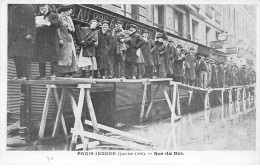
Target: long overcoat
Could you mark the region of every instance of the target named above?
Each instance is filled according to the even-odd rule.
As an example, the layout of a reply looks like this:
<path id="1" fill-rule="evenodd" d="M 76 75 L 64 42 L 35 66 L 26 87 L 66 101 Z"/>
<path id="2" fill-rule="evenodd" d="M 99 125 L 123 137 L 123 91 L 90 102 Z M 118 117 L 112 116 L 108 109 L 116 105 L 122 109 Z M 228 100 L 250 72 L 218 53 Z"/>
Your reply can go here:
<path id="1" fill-rule="evenodd" d="M 95 57 L 95 42 L 98 42 L 98 34 L 97 30 L 92 29 L 89 27 L 82 27 L 82 36 L 84 41 L 83 48 L 83 57 Z"/>
<path id="2" fill-rule="evenodd" d="M 33 6 L 29 4 L 20 4 L 18 5 L 10 5 L 8 9 L 8 57 L 10 58 L 18 56 L 31 58 L 32 57 L 33 47 L 33 40 L 31 39 L 27 39 L 26 36 L 31 35 L 34 39 L 35 33 L 35 15 Z"/>
<path id="3" fill-rule="evenodd" d="M 58 32 L 57 30 L 60 26 L 60 20 L 58 14 L 48 11 L 46 15 L 44 15 L 44 19 L 48 20 L 51 24 L 50 26 L 45 25 L 41 27 L 37 27 L 36 30 L 35 40 L 34 49 L 34 60 L 37 62 L 50 62 L 57 61 L 59 56 Z"/>
<path id="4" fill-rule="evenodd" d="M 103 30 L 99 30 L 98 33 L 98 45 L 96 49 L 96 56 L 98 63 L 98 68 L 100 69 L 104 69 L 108 68 L 109 63 L 110 59 L 109 59 L 111 47 L 111 44 L 109 44 L 113 41 L 111 40 L 112 36 L 108 31 L 106 32 L 101 31 Z"/>
<path id="5" fill-rule="evenodd" d="M 169 45 L 167 45 L 166 48 L 165 56 L 164 58 L 164 62 L 166 74 L 173 74 L 173 72 L 172 61 L 171 61 L 173 58 L 173 56 L 175 52 L 173 48 L 174 47 L 172 47 Z"/>
<path id="6" fill-rule="evenodd" d="M 147 41 L 146 42 L 141 49 L 142 51 L 145 62 L 144 65 L 147 66 L 154 65 L 153 58 L 151 52 L 152 48 L 155 46 L 153 41 L 154 40 L 150 39 Z"/>
<path id="7" fill-rule="evenodd" d="M 179 53 L 175 52 L 174 56 L 173 59 L 174 57 L 173 68 L 173 73 L 175 77 L 183 77 L 184 75 L 184 71 L 183 64 L 186 59 L 183 53 Z"/>
<path id="8" fill-rule="evenodd" d="M 195 56 L 194 55 L 190 55 L 190 54 L 186 57 L 186 61 L 187 67 L 186 65 L 186 70 L 190 72 L 189 74 L 190 76 L 188 77 L 192 80 L 196 79 L 195 78 L 195 63 L 196 65 Z"/>
<path id="9" fill-rule="evenodd" d="M 138 48 L 143 48 L 141 47 L 145 44 L 145 40 L 141 37 L 141 35 L 136 32 L 135 32 L 130 35 L 131 39 L 131 40 L 128 41 L 127 44 L 129 48 L 126 51 L 126 61 L 130 62 L 137 63 L 138 57 L 136 53 Z"/>

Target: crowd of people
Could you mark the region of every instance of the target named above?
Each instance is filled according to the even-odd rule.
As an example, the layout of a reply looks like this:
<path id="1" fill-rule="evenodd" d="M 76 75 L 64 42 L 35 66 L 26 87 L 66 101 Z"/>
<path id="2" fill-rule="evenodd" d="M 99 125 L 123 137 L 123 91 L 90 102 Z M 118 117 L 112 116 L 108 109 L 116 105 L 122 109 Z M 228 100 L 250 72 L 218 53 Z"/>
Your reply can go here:
<path id="1" fill-rule="evenodd" d="M 8 54 L 10 58 L 14 59 L 17 75 L 16 79 L 20 79 L 25 80 L 30 78 L 30 65 L 32 60 L 39 63 L 39 75 L 36 79 L 46 78 L 46 62 L 51 62 L 51 71 L 52 77 L 58 76 L 63 77 L 73 77 L 73 74 L 81 71 L 81 78 L 120 78 L 124 79 L 159 78 L 171 78 L 175 81 L 184 83 L 191 86 L 195 86 L 204 88 L 213 87 L 220 87 L 249 84 L 255 82 L 255 73 L 253 69 L 243 66 L 240 68 L 235 65 L 226 64 L 223 62 L 215 62 L 203 55 L 197 54 L 192 46 L 187 52 L 181 45 L 173 46 L 174 42 L 167 37 L 167 33 L 157 34 L 155 41 L 149 37 L 149 32 L 145 28 L 139 35 L 136 25 L 131 24 L 129 30 L 124 30 L 122 26 L 123 24 L 121 20 L 117 20 L 113 30 L 109 30 L 110 24 L 108 21 L 94 19 L 89 22 L 89 26 L 84 27 L 74 26 L 71 16 L 73 4 L 59 5 L 57 13 L 50 10 L 50 5 L 46 4 L 39 4 L 40 15 L 35 17 L 34 7 L 29 4 L 20 4 L 18 5 L 12 5 L 9 9 L 9 25 Z"/>

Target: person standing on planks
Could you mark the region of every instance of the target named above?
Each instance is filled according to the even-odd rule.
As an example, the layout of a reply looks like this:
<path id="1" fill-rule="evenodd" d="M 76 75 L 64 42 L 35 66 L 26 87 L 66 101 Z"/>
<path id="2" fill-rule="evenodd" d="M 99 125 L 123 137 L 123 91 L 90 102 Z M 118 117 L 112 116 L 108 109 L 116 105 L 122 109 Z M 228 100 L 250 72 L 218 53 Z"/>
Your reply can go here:
<path id="1" fill-rule="evenodd" d="M 60 28 L 58 29 L 59 43 L 59 56 L 58 60 L 57 71 L 61 76 L 65 76 L 72 77 L 73 73 L 77 72 L 77 65 L 78 59 L 76 55 L 76 50 L 74 45 L 74 41 L 72 35 L 75 31 L 75 28 L 73 22 L 71 18 L 73 4 L 62 4 L 64 5 L 59 5 L 59 12 L 60 12 L 59 16 L 61 24 L 60 23 Z"/>
<path id="2" fill-rule="evenodd" d="M 184 73 L 185 73 L 184 71 L 183 64 L 186 59 L 185 55 L 185 51 L 181 45 L 177 45 L 175 54 L 174 55 L 173 72 L 175 77 L 175 81 L 178 82 L 179 82 L 183 83 L 184 81 Z"/>
<path id="3" fill-rule="evenodd" d="M 109 22 L 105 20 L 102 23 L 101 28 L 102 29 L 98 30 L 98 45 L 96 49 L 96 54 L 98 69 L 99 69 L 101 78 L 106 78 L 106 74 L 108 74 L 108 76 L 111 76 L 112 72 L 112 68 L 110 66 L 110 62 L 109 64 L 110 58 L 109 60 L 110 55 L 111 45 L 111 41 L 112 35 L 108 32 Z"/>
<path id="4" fill-rule="evenodd" d="M 115 40 L 114 42 L 115 51 L 111 53 L 113 57 L 114 65 L 114 77 L 119 78 L 125 78 L 125 66 L 126 52 L 126 48 L 127 50 L 125 43 L 125 30 L 122 28 L 123 22 L 119 20 L 117 20 L 115 25 L 115 29 L 112 31 L 112 35 Z"/>
<path id="5" fill-rule="evenodd" d="M 153 71 L 154 67 L 153 58 L 151 52 L 152 48 L 155 46 L 153 40 L 151 39 L 149 39 L 149 33 L 147 29 L 144 29 L 142 33 L 142 36 L 146 43 L 145 43 L 141 49 L 144 57 L 145 63 L 145 77 L 148 78 L 152 79 L 153 77 Z"/>
<path id="6" fill-rule="evenodd" d="M 16 74 L 17 76 L 13 79 L 15 80 L 19 79 L 26 80 L 30 78 L 31 64 L 31 60 L 33 52 L 33 41 L 35 34 L 35 14 L 33 5 L 27 4 L 12 4 L 8 6 L 8 57 L 13 59 L 15 64 L 16 70 Z"/>
<path id="7" fill-rule="evenodd" d="M 141 51 L 142 46 L 145 44 L 145 40 L 141 37 L 141 35 L 137 33 L 137 26 L 133 24 L 130 24 L 130 34 L 131 40 L 128 41 L 127 44 L 129 47 L 126 51 L 126 72 L 126 76 L 133 79 L 140 78 L 142 77 L 142 68 L 140 64 L 137 63 L 143 62 L 141 57 L 143 57 Z M 138 57 L 137 53 L 138 49 L 140 53 Z"/>
<path id="8" fill-rule="evenodd" d="M 57 13 L 53 13 L 50 9 L 50 6 L 47 4 L 40 4 L 39 7 L 41 15 L 36 17 L 36 31 L 34 49 L 34 61 L 38 62 L 39 66 L 39 72 L 40 76 L 36 77 L 36 79 L 44 77 L 46 77 L 46 62 L 50 62 L 51 64 L 51 73 L 52 77 L 56 77 L 56 67 L 59 55 L 59 43 L 58 32 L 57 30 L 60 26 L 60 21 L 59 17 Z"/>
<path id="9" fill-rule="evenodd" d="M 98 33 L 96 29 L 98 22 L 96 19 L 94 19 L 90 21 L 90 27 L 83 27 L 81 28 L 82 34 L 82 38 L 84 40 L 80 42 L 80 44 L 83 48 L 81 60 L 79 57 L 79 67 L 83 68 L 82 69 L 82 77 L 84 78 L 88 77 L 86 75 L 86 71 L 89 70 L 89 78 L 97 78 L 98 76 L 97 64 L 96 59 L 96 51 L 95 47 L 98 46 Z"/>

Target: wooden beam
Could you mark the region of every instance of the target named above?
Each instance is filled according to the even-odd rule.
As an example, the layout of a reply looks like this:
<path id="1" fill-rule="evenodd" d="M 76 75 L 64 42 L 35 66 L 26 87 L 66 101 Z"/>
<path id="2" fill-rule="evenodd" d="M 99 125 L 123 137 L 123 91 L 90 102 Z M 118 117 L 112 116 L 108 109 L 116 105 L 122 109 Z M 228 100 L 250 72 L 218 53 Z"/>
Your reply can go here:
<path id="1" fill-rule="evenodd" d="M 189 91 L 189 95 L 188 108 L 188 119 L 191 126 L 193 126 L 192 120 L 190 112 L 191 112 L 191 102 L 193 94 L 193 91 Z"/>
<path id="2" fill-rule="evenodd" d="M 53 139 L 57 134 L 58 128 L 60 124 L 60 121 L 61 117 L 65 102 L 66 98 L 67 90 L 67 88 L 63 88 L 62 91 L 61 98 L 59 103 L 58 110 L 56 116 L 56 118 L 53 131 L 52 135 Z"/>
<path id="3" fill-rule="evenodd" d="M 68 139 L 68 134 L 65 121 L 63 114 L 62 112 L 61 116 L 61 120 L 62 126 L 66 139 Z M 58 93 L 57 88 L 53 88 L 52 90 L 53 90 L 54 97 L 57 105 L 59 106 L 60 100 L 59 102 L 59 97 Z"/>
<path id="4" fill-rule="evenodd" d="M 155 143 L 150 140 L 146 138 L 134 135 L 135 134 L 132 134 L 116 129 L 100 124 L 97 124 L 100 129 L 110 132 L 114 134 L 118 134 L 118 135 L 126 137 L 132 140 L 137 142 L 146 144 L 147 145 L 151 145 L 153 146 L 154 144 Z M 93 126 L 93 123 L 91 121 L 87 120 L 85 120 L 84 123 L 88 125 Z"/>
<path id="5" fill-rule="evenodd" d="M 177 97 L 177 91 L 178 87 L 177 89 L 177 84 L 174 84 L 173 87 L 174 87 L 173 90 L 173 99 L 171 105 L 174 111 L 175 111 L 175 108 L 176 110 L 176 105 L 177 99 L 176 101 Z M 175 112 L 173 113 L 171 113 L 171 124 L 173 125 L 175 121 L 176 117 L 176 116 Z"/>
<path id="6" fill-rule="evenodd" d="M 101 141 L 107 142 L 109 143 L 118 145 L 126 147 L 131 149 L 142 150 L 152 150 L 149 147 L 132 142 L 121 140 L 120 139 L 112 138 L 105 136 L 94 133 L 89 132 L 76 129 L 72 128 L 71 131 L 73 134 L 77 135 L 81 135 L 86 137 L 89 138 L 95 139 Z"/>
<path id="7" fill-rule="evenodd" d="M 141 110 L 139 121 L 142 122 L 143 122 L 144 111 L 145 109 L 145 104 L 147 92 L 147 85 L 149 84 L 145 83 L 144 84 L 144 88 L 142 101 Z"/>
<path id="8" fill-rule="evenodd" d="M 160 87 L 160 85 L 157 86 L 152 98 L 151 102 L 148 107 L 146 114 L 146 119 L 148 119 L 149 114 L 155 99 L 155 97 Z"/>
<path id="9" fill-rule="evenodd" d="M 221 108 L 222 106 L 221 110 L 222 108 L 221 113 L 221 118 L 223 121 L 224 117 L 224 90 L 221 90 Z"/>
<path id="10" fill-rule="evenodd" d="M 47 90 L 45 100 L 43 111 L 40 125 L 39 133 L 38 137 L 41 142 L 42 137 L 43 139 L 45 127 L 48 113 L 49 102 L 50 102 L 51 89 L 50 85 L 47 85 Z"/>

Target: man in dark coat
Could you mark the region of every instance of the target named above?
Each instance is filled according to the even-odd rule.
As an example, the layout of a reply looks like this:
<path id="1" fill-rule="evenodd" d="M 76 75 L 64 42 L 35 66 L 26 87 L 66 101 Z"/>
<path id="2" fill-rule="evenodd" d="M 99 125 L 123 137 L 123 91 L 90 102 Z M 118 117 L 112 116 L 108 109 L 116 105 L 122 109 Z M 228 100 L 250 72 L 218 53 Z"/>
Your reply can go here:
<path id="1" fill-rule="evenodd" d="M 194 85 L 195 77 L 195 60 L 194 49 L 195 48 L 191 47 L 189 52 L 186 56 L 186 63 L 185 72 L 187 83 L 188 85 L 192 86 Z"/>
<path id="2" fill-rule="evenodd" d="M 153 40 L 149 38 L 148 30 L 146 29 L 142 32 L 142 36 L 146 43 L 145 43 L 141 49 L 144 57 L 145 63 L 144 62 L 145 68 L 145 77 L 149 78 L 153 78 L 153 70 L 154 66 L 153 59 L 151 52 L 151 49 L 155 46 Z"/>
<path id="3" fill-rule="evenodd" d="M 181 45 L 177 45 L 175 54 L 174 55 L 173 72 L 175 77 L 175 81 L 178 82 L 182 82 L 183 84 L 184 76 L 184 71 L 183 64 L 186 59 L 185 54 L 185 50 L 181 48 L 183 47 Z"/>
<path id="4" fill-rule="evenodd" d="M 218 83 L 219 85 L 217 86 L 221 88 L 224 87 L 224 62 L 221 61 L 219 64 L 218 69 Z"/>
<path id="5" fill-rule="evenodd" d="M 57 62 L 59 55 L 59 41 L 58 37 L 57 30 L 60 26 L 60 20 L 58 14 L 54 13 L 49 9 L 49 5 L 47 4 L 42 4 L 41 6 L 40 4 L 40 8 L 41 14 L 44 16 L 37 16 L 36 19 L 36 33 L 35 37 L 34 54 L 34 60 L 39 63 L 39 71 L 40 77 L 45 77 L 46 75 L 46 62 L 51 62 L 52 67 L 51 70 L 51 74 L 54 75 L 56 74 L 54 67 L 57 63 Z"/>
<path id="6" fill-rule="evenodd" d="M 137 50 L 142 47 L 145 43 L 145 41 L 141 36 L 141 35 L 136 32 L 136 30 L 137 26 L 133 24 L 130 25 L 130 29 L 131 35 L 130 33 L 131 40 L 127 42 L 128 47 L 129 47 L 126 51 L 126 76 L 133 78 L 131 79 L 136 79 L 137 75 L 140 76 L 141 76 L 140 71 L 141 73 L 140 69 L 137 69 L 137 61 L 138 57 L 137 54 Z"/>
<path id="7" fill-rule="evenodd" d="M 125 63 L 126 53 L 125 36 L 125 31 L 122 27 L 122 21 L 118 20 L 117 21 L 115 27 L 115 28 L 112 33 L 112 39 L 114 39 L 113 47 L 112 47 L 113 49 L 111 53 L 113 57 L 114 65 L 114 76 L 118 78 L 125 78 Z"/>
<path id="8" fill-rule="evenodd" d="M 153 47 L 151 51 L 153 58 L 153 60 L 155 68 L 156 74 L 155 73 L 155 78 L 159 78 L 161 75 L 160 76 L 160 71 L 161 69 L 165 69 L 165 66 L 161 67 L 162 61 L 161 56 L 166 50 L 165 46 L 163 42 L 163 36 L 162 34 L 158 34 L 156 37 L 157 40 L 154 42 L 155 46 Z"/>
<path id="9" fill-rule="evenodd" d="M 110 75 L 112 74 L 112 68 L 109 66 L 112 64 L 109 64 L 110 59 L 109 58 L 111 43 L 110 45 L 112 36 L 108 31 L 109 22 L 107 21 L 103 21 L 101 30 L 98 31 L 98 45 L 96 49 L 96 56 L 98 68 L 100 71 L 101 78 L 105 78 L 105 71 L 107 71 L 107 74 Z"/>
<path id="10" fill-rule="evenodd" d="M 201 56 L 201 59 L 199 67 L 200 71 L 199 69 L 200 73 L 200 82 L 201 86 L 199 87 L 203 88 L 207 88 L 208 81 L 207 79 L 208 75 L 207 73 L 208 69 L 206 61 L 204 57 L 205 56 Z"/>
<path id="11" fill-rule="evenodd" d="M 14 79 L 28 79 L 30 76 L 31 61 L 33 48 L 33 39 L 35 35 L 35 15 L 33 6 L 29 4 L 14 4 L 8 6 L 8 57 L 13 59 L 15 63 L 17 77 Z"/>
<path id="12" fill-rule="evenodd" d="M 164 59 L 164 63 L 166 75 L 167 78 L 174 78 L 173 75 L 173 68 L 172 66 L 173 56 L 175 52 L 172 46 L 171 44 L 170 46 L 170 42 L 173 43 L 173 41 L 169 41 L 168 38 L 165 38 L 165 44 L 164 42 L 166 50 Z"/>

